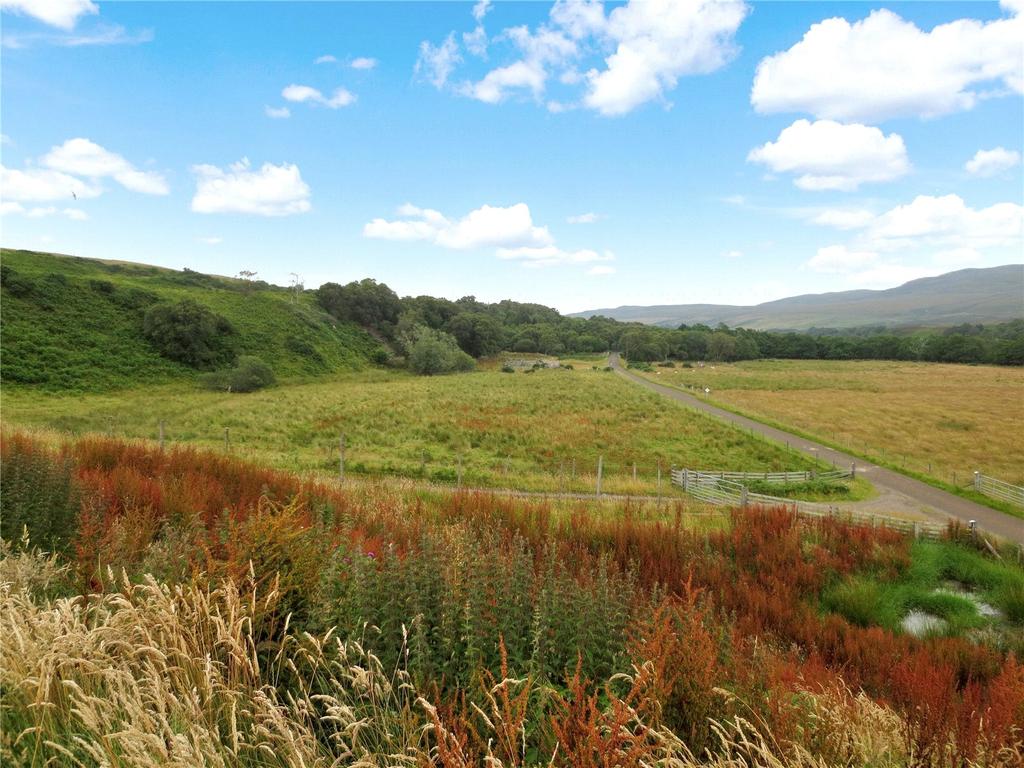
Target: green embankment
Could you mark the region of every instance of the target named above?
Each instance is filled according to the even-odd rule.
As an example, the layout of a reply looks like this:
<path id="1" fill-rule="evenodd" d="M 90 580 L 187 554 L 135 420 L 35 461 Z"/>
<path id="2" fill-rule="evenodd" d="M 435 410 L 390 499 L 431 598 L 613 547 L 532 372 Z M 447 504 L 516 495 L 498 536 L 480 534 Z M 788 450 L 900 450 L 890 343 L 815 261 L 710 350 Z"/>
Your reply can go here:
<path id="1" fill-rule="evenodd" d="M 130 263 L 110 262 L 27 251 L 3 249 L 0 253 L 3 275 L 0 302 L 2 371 L 4 387 L 28 386 L 54 392 L 96 392 L 194 378 L 197 372 L 187 366 L 161 357 L 141 332 L 144 314 L 155 303 L 192 299 L 227 319 L 238 333 L 233 339 L 238 355 L 257 355 L 271 366 L 278 377 L 297 377 L 363 368 L 380 348 L 379 343 L 357 326 L 336 321 L 316 306 L 311 297 L 268 285 Z"/>

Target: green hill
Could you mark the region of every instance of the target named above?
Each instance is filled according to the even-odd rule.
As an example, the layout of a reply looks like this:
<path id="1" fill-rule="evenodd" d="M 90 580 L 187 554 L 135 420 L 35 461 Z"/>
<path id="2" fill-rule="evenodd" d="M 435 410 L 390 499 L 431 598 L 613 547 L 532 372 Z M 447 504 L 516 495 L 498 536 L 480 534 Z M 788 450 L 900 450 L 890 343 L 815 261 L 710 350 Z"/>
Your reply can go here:
<path id="1" fill-rule="evenodd" d="M 56 391 L 99 391 L 197 376 L 195 369 L 162 357 L 143 334 L 143 316 L 153 304 L 191 299 L 228 320 L 235 330 L 233 342 L 238 355 L 256 355 L 269 364 L 278 377 L 298 377 L 361 368 L 381 352 L 380 344 L 356 325 L 340 323 L 319 308 L 308 293 L 296 295 L 287 288 L 125 262 L 110 262 L 38 252 L 3 249 L 0 254 L 3 272 L 0 291 L 0 362 L 4 386 L 30 386 Z"/>

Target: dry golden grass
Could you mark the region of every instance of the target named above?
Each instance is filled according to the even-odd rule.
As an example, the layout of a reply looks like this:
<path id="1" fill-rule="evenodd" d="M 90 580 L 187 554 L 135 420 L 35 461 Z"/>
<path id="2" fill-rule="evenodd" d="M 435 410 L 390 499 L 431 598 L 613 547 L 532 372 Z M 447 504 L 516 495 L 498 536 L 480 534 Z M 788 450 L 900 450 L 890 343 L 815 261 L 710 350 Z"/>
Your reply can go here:
<path id="1" fill-rule="evenodd" d="M 968 485 L 974 470 L 1017 484 L 1024 483 L 1024 368 L 873 361 L 752 361 L 691 368 L 660 369 L 661 373 L 645 374 L 658 383 L 711 389 L 710 400 L 749 415 L 795 429 L 862 454 L 951 483 L 955 472 L 957 485 Z"/>

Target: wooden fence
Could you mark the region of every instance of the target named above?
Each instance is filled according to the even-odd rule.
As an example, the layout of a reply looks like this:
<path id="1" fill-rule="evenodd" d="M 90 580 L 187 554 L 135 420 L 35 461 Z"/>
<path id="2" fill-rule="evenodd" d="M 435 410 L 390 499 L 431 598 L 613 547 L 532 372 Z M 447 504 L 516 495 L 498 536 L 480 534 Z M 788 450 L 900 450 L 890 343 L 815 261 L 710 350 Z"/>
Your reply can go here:
<path id="1" fill-rule="evenodd" d="M 1014 485 L 993 477 L 987 476 L 975 470 L 974 475 L 974 490 L 992 498 L 998 499 L 1017 506 L 1024 507 L 1024 487 Z"/>
<path id="2" fill-rule="evenodd" d="M 856 470 L 852 467 L 848 470 L 837 469 L 823 472 L 813 470 L 801 471 L 771 472 L 742 472 L 711 470 L 681 470 L 685 472 L 696 472 L 702 476 L 743 483 L 758 481 L 763 483 L 782 484 L 805 482 L 817 479 L 828 481 L 854 477 Z"/>
<path id="3" fill-rule="evenodd" d="M 945 530 L 944 526 L 933 523 L 908 520 L 879 515 L 859 513 L 833 505 L 795 500 L 752 492 L 743 483 L 720 477 L 721 473 L 711 474 L 689 469 L 671 471 L 671 481 L 693 497 L 710 504 L 737 507 L 746 507 L 750 505 L 775 506 L 785 506 L 793 509 L 801 516 L 816 518 L 841 516 L 860 524 L 885 527 L 911 534 L 916 538 L 939 538 Z M 763 479 L 763 473 L 748 473 L 751 479 Z M 850 471 L 841 476 L 850 476 Z"/>

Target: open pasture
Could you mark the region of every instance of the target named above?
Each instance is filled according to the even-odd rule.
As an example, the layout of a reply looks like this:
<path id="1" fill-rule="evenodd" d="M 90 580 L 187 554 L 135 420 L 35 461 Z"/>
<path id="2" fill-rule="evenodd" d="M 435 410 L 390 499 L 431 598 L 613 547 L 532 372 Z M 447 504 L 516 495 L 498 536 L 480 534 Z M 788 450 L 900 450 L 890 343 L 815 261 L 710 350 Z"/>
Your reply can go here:
<path id="1" fill-rule="evenodd" d="M 755 418 L 797 430 L 826 443 L 951 484 L 969 485 L 974 470 L 1017 484 L 1024 484 L 1024 445 L 1019 438 L 1024 431 L 1024 372 L 1021 368 L 876 361 L 771 361 L 708 365 L 690 368 L 657 368 L 644 376 L 652 380 L 682 388 L 711 389 L 710 400 Z"/>
<path id="2" fill-rule="evenodd" d="M 226 428 L 230 452 L 283 469 L 332 475 L 338 472 L 339 437 L 345 434 L 345 467 L 348 474 L 393 475 L 456 483 L 461 459 L 464 485 L 555 491 L 593 491 L 598 458 L 605 459 L 602 491 L 610 493 L 656 493 L 659 461 L 667 494 L 669 465 L 757 471 L 811 468 L 808 459 L 677 406 L 604 371 L 581 367 L 509 374 L 494 370 L 449 377 L 414 377 L 403 373 L 373 370 L 307 383 L 293 383 L 246 395 L 198 391 L 185 384 L 61 398 L 14 391 L 3 396 L 3 417 L 6 424 L 55 429 L 75 434 L 100 433 L 155 439 L 162 419 L 170 442 L 224 449 Z"/>

